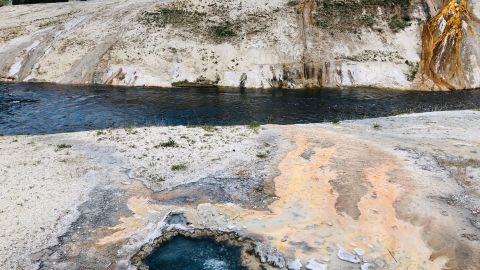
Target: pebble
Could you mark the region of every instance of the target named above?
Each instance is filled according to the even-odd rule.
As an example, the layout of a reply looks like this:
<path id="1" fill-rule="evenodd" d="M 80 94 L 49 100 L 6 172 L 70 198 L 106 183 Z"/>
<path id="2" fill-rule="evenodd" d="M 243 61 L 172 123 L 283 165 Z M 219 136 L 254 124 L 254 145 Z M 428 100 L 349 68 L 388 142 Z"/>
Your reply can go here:
<path id="1" fill-rule="evenodd" d="M 293 261 L 289 261 L 287 264 L 287 268 L 290 270 L 301 270 L 302 266 L 302 264 L 299 259 L 297 259 Z"/>
<path id="2" fill-rule="evenodd" d="M 375 269 L 374 265 L 369 263 L 365 263 L 361 265 L 361 270 L 371 270 Z"/>
<path id="3" fill-rule="evenodd" d="M 308 263 L 305 267 L 306 269 L 311 270 L 326 270 L 327 268 L 327 266 L 323 264 L 318 262 L 314 259 L 310 259 Z"/>
<path id="4" fill-rule="evenodd" d="M 349 262 L 354 263 L 360 263 L 361 261 L 359 257 L 357 255 L 350 253 L 344 249 L 345 248 L 340 247 L 338 252 L 337 255 L 339 259 Z"/>

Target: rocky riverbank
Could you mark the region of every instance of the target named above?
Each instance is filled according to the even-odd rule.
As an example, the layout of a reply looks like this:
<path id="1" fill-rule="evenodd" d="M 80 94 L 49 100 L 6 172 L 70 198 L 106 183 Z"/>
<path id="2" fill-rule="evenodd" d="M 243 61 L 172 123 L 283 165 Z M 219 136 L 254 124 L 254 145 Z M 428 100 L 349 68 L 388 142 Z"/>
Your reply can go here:
<path id="1" fill-rule="evenodd" d="M 480 111 L 457 111 L 418 114 L 326 124 L 217 127 L 208 126 L 186 127 L 147 127 L 37 136 L 0 136 L 0 263 L 7 268 L 36 269 L 73 269 L 77 268 L 110 269 L 125 269 L 132 266 L 130 259 L 146 244 L 162 235 L 162 230 L 167 227 L 171 213 L 180 213 L 189 222 L 187 227 L 235 233 L 254 241 L 259 255 L 268 267 L 298 269 L 303 265 L 310 269 L 342 269 L 346 268 L 379 269 L 477 269 L 480 265 L 480 196 L 478 189 L 480 176 Z"/>
<path id="2" fill-rule="evenodd" d="M 232 0 L 226 1 L 204 0 L 146 0 L 138 1 L 102 0 L 35 5 L 5 6 L 0 8 L 0 79 L 6 81 L 38 81 L 71 84 L 101 84 L 163 86 L 212 86 L 265 88 L 346 87 L 366 87 L 434 90 L 476 88 L 480 87 L 479 14 L 479 1 L 401 0 L 361 1 L 329 0 Z"/>

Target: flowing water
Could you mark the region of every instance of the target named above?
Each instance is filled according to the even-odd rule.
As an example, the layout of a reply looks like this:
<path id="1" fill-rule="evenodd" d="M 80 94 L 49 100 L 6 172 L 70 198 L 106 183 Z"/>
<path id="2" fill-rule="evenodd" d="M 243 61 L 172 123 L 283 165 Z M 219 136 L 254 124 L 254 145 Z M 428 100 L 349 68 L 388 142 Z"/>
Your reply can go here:
<path id="1" fill-rule="evenodd" d="M 144 263 L 152 270 L 242 270 L 247 268 L 241 266 L 240 257 L 241 253 L 240 248 L 234 247 L 224 243 L 217 243 L 211 238 L 198 238 L 194 239 L 181 236 L 177 236 L 167 242 L 144 259 Z"/>
<path id="2" fill-rule="evenodd" d="M 396 114 L 440 110 L 480 109 L 480 90 L 443 92 L 421 92 L 363 89 L 254 90 L 210 89 L 175 89 L 132 87 L 86 86 L 70 86 L 50 84 L 2 84 L 0 86 L 0 134 L 39 134 L 68 132 L 109 128 L 156 125 L 197 125 L 201 124 L 220 125 L 239 125 L 248 124 L 252 122 L 282 124 L 308 123 L 396 115 Z"/>

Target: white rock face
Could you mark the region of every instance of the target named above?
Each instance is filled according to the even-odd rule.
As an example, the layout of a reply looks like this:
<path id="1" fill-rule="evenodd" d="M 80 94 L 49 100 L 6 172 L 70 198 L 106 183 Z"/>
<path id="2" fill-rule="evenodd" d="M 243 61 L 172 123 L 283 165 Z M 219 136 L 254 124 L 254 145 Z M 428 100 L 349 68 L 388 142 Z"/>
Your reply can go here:
<path id="1" fill-rule="evenodd" d="M 43 81 L 70 84 L 96 83 L 118 85 L 159 86 L 168 87 L 177 82 L 212 84 L 229 87 L 239 87 L 243 73 L 247 76 L 244 87 L 261 88 L 279 87 L 288 88 L 300 88 L 312 86 L 339 87 L 355 87 L 368 86 L 401 89 L 419 89 L 419 76 L 412 68 L 420 62 L 421 44 L 420 33 L 425 16 L 420 6 L 410 9 L 411 25 L 403 29 L 391 30 L 388 23 L 394 13 L 388 7 L 380 6 L 369 9 L 353 7 L 347 15 L 334 10 L 326 10 L 321 1 L 301 1 L 297 3 L 287 0 L 237 0 L 227 1 L 205 0 L 144 0 L 136 1 L 104 0 L 96 1 L 1 7 L 0 21 L 0 79 L 11 81 Z M 471 87 L 480 86 L 477 75 L 479 58 L 470 59 Z M 365 18 L 375 15 L 375 20 L 365 24 Z M 478 2 L 471 8 L 478 13 Z M 324 25 L 332 21 L 339 21 L 333 25 Z"/>

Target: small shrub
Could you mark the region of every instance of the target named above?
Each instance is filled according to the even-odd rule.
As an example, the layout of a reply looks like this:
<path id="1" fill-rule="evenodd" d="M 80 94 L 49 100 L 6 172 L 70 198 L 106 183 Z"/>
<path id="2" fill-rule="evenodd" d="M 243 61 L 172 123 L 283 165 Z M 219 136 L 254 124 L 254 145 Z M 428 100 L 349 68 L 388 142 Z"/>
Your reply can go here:
<path id="1" fill-rule="evenodd" d="M 418 72 L 419 68 L 419 64 L 418 62 L 414 63 L 407 60 L 407 61 L 404 62 L 409 66 L 409 72 L 405 75 L 407 75 L 407 80 L 411 82 L 414 81 L 415 78 Z"/>
<path id="2" fill-rule="evenodd" d="M 291 7 L 295 7 L 298 6 L 299 2 L 298 0 L 292 0 L 288 2 L 287 1 L 287 6 Z"/>
<path id="3" fill-rule="evenodd" d="M 335 119 L 331 122 L 334 124 L 339 124 L 340 122 L 340 120 L 339 119 Z"/>
<path id="4" fill-rule="evenodd" d="M 388 24 L 390 28 L 393 32 L 398 32 L 404 29 L 409 26 L 410 26 L 410 23 L 403 18 L 398 16 L 393 16 L 388 22 Z"/>
<path id="5" fill-rule="evenodd" d="M 167 142 L 161 143 L 160 146 L 165 148 L 170 147 L 178 147 L 178 145 L 174 140 L 170 138 Z M 157 146 L 156 148 L 158 148 Z"/>
<path id="6" fill-rule="evenodd" d="M 72 147 L 71 145 L 65 144 L 61 144 L 57 145 L 57 146 L 55 151 L 60 151 L 64 149 L 68 149 Z"/>
<path id="7" fill-rule="evenodd" d="M 252 122 L 248 124 L 248 128 L 252 129 L 256 129 L 260 127 L 260 124 L 257 122 Z"/>
<path id="8" fill-rule="evenodd" d="M 377 130 L 381 128 L 381 125 L 376 123 L 373 125 L 373 128 Z"/>
<path id="9" fill-rule="evenodd" d="M 238 36 L 234 29 L 234 25 L 228 21 L 217 25 L 215 25 L 210 27 L 210 32 L 215 36 L 221 38 L 225 38 Z"/>
<path id="10" fill-rule="evenodd" d="M 187 169 L 187 166 L 184 164 L 179 164 L 175 165 L 172 165 L 171 168 L 172 171 L 182 171 Z"/>
<path id="11" fill-rule="evenodd" d="M 189 81 L 185 79 L 186 80 L 184 80 L 173 82 L 170 84 L 174 87 L 180 87 L 190 83 Z"/>
<path id="12" fill-rule="evenodd" d="M 363 15 L 360 19 L 363 24 L 364 25 L 365 25 L 371 28 L 372 27 L 373 27 L 375 23 L 375 18 L 374 20 L 373 16 L 365 15 Z"/>
<path id="13" fill-rule="evenodd" d="M 255 155 L 259 158 L 264 159 L 268 157 L 269 156 L 265 153 L 262 152 L 258 153 Z"/>

